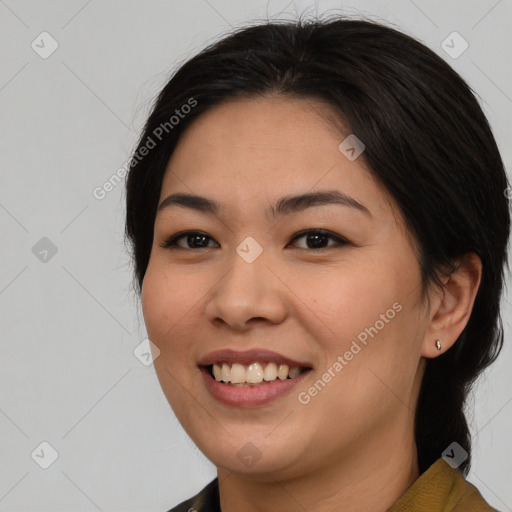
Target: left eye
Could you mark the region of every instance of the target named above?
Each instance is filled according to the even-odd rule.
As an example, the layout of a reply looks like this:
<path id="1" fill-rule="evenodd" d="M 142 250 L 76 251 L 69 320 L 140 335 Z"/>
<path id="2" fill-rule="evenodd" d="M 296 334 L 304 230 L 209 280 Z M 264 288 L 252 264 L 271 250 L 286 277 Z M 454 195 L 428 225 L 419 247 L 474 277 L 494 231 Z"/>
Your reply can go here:
<path id="1" fill-rule="evenodd" d="M 298 247 L 308 249 L 308 248 L 319 249 L 324 249 L 335 246 L 340 246 L 348 244 L 348 241 L 343 238 L 328 231 L 324 230 L 316 229 L 318 230 L 306 230 L 301 232 L 297 234 L 292 238 L 292 242 L 297 240 L 301 238 L 305 238 L 307 246 L 310 241 L 313 247 Z M 324 247 L 324 242 L 330 240 L 334 240 L 335 243 Z"/>
<path id="2" fill-rule="evenodd" d="M 306 239 L 306 247 L 297 247 L 301 249 L 324 249 L 332 247 L 345 245 L 349 243 L 346 239 L 328 231 L 320 229 L 312 229 L 302 231 L 296 234 L 291 240 L 292 243 L 302 238 Z M 162 248 L 179 249 L 195 249 L 208 248 L 208 240 L 215 241 L 211 237 L 203 233 L 196 231 L 184 231 L 171 236 L 161 245 Z M 188 246 L 184 246 L 178 243 L 181 239 L 185 239 Z M 326 246 L 324 244 L 330 240 L 334 241 L 334 243 Z"/>

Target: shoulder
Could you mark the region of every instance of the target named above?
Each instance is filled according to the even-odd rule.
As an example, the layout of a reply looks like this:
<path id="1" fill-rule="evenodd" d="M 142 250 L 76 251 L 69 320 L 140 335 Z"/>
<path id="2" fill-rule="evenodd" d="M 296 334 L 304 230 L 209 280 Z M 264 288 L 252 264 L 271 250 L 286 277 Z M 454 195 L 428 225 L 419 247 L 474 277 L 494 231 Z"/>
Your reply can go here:
<path id="1" fill-rule="evenodd" d="M 216 478 L 208 484 L 196 495 L 186 500 L 169 510 L 168 512 L 220 512 L 218 482 L 218 478 Z"/>
<path id="2" fill-rule="evenodd" d="M 462 473 L 457 469 L 450 466 L 444 459 L 440 458 L 425 471 L 387 512 L 403 512 L 413 510 L 417 512 L 499 512 L 486 502 L 476 487 L 465 479 Z"/>
<path id="3" fill-rule="evenodd" d="M 459 470 L 451 468 L 446 462 L 444 467 L 448 467 L 448 470 L 453 473 L 453 487 L 452 492 L 447 502 L 447 510 L 458 512 L 498 512 L 496 508 L 491 507 L 484 499 L 479 491 L 474 485 L 467 481 Z"/>

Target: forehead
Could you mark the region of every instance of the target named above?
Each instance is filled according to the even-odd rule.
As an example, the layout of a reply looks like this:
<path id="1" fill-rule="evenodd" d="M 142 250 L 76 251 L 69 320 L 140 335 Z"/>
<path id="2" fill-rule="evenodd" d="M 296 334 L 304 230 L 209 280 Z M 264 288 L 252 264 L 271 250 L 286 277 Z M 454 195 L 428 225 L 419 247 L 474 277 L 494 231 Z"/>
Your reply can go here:
<path id="1" fill-rule="evenodd" d="M 318 156 L 322 157 L 320 162 L 333 160 L 333 153 L 343 136 L 326 122 L 319 114 L 328 107 L 311 100 L 285 99 L 277 97 L 243 98 L 230 99 L 212 107 L 193 121 L 182 134 L 169 162 L 169 166 L 172 170 L 186 168 L 188 177 L 200 173 L 211 174 L 214 169 L 219 179 L 223 168 L 229 168 L 230 172 L 237 169 L 241 172 L 245 169 L 252 170 L 258 169 L 260 174 L 266 170 L 285 170 L 292 167 L 311 167 L 313 171 L 318 172 Z M 283 169 L 282 159 L 288 160 L 289 164 Z M 273 172 L 272 175 L 275 179 L 284 173 Z"/>
<path id="2" fill-rule="evenodd" d="M 162 186 L 161 199 L 175 191 L 192 193 L 246 206 L 255 197 L 271 198 L 296 193 L 304 193 L 316 189 L 335 188 L 365 203 L 371 202 L 376 210 L 389 209 L 389 199 L 361 157 L 353 161 L 348 160 L 337 147 L 350 133 L 349 129 L 345 129 L 340 120 L 335 127 L 328 119 L 334 117 L 334 112 L 327 104 L 311 99 L 295 99 L 271 96 L 262 98 L 241 98 L 231 99 L 213 107 L 194 120 L 181 136 L 167 167 Z"/>

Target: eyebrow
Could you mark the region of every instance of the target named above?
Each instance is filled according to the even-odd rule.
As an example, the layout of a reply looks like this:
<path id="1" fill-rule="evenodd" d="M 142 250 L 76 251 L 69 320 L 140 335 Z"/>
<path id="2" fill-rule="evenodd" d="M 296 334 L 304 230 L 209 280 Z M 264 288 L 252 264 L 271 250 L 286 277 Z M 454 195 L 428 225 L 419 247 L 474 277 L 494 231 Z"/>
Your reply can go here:
<path id="1" fill-rule="evenodd" d="M 281 197 L 276 203 L 266 210 L 266 214 L 272 218 L 303 211 L 309 208 L 317 206 L 334 204 L 356 209 L 371 217 L 373 216 L 366 207 L 353 198 L 337 190 L 328 190 L 311 193 L 306 193 L 298 195 Z M 220 204 L 214 200 L 193 194 L 183 193 L 176 193 L 170 195 L 162 201 L 158 207 L 157 212 L 175 206 L 192 209 L 201 212 L 217 215 L 220 210 Z"/>

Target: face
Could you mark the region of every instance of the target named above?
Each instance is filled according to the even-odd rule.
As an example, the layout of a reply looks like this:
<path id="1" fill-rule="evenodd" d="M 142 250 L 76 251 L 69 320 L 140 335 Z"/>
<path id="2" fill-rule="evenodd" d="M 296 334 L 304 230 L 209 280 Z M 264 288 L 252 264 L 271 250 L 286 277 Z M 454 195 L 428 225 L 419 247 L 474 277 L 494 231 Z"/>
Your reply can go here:
<path id="1" fill-rule="evenodd" d="M 216 211 L 200 202 L 170 202 L 156 214 L 152 251 L 142 288 L 143 312 L 149 338 L 161 351 L 154 364 L 161 386 L 176 416 L 193 441 L 218 468 L 265 478 L 267 474 L 297 476 L 365 456 L 372 457 L 382 444 L 412 435 L 414 410 L 422 372 L 421 350 L 428 322 L 421 296 L 419 263 L 396 206 L 359 157 L 351 160 L 337 147 L 351 132 L 340 133 L 321 116 L 329 107 L 313 100 L 270 98 L 230 100 L 207 111 L 186 129 L 170 160 L 163 180 L 159 205 L 172 194 L 193 194 L 217 203 Z M 227 367 L 221 378 L 239 380 L 242 367 L 248 380 L 272 379 L 256 386 L 219 382 L 201 365 L 214 361 Z M 305 370 L 294 378 L 274 379 L 272 360 L 276 369 L 287 360 Z M 331 193 L 317 199 L 281 200 L 321 192 Z M 173 245 L 164 246 L 176 234 Z"/>

